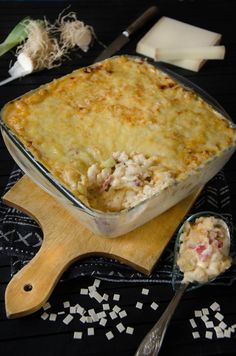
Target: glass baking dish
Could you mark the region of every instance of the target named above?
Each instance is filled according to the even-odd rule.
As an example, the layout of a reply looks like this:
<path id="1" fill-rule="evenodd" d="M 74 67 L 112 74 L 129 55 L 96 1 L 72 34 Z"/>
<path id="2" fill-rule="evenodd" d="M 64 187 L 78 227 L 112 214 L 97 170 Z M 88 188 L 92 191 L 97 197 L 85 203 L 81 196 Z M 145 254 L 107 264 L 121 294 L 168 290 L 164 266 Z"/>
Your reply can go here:
<path id="1" fill-rule="evenodd" d="M 98 235 L 109 237 L 116 237 L 131 231 L 167 210 L 202 186 L 214 176 L 224 165 L 229 160 L 235 149 L 235 142 L 217 155 L 207 161 L 204 165 L 200 166 L 183 180 L 175 183 L 129 209 L 118 212 L 102 212 L 89 207 L 76 197 L 53 176 L 32 154 L 21 142 L 1 118 L 0 123 L 3 138 L 9 152 L 21 169 L 37 184 L 43 189 L 56 198 L 91 231 Z M 185 88 L 195 92 L 199 96 L 213 107 L 213 109 L 225 117 L 230 123 L 230 127 L 236 129 L 236 126 L 222 107 L 209 95 L 197 86 L 184 78 L 156 63 L 150 62 L 153 65 L 176 81 Z M 141 58 L 137 57 L 128 56 L 132 58 Z"/>

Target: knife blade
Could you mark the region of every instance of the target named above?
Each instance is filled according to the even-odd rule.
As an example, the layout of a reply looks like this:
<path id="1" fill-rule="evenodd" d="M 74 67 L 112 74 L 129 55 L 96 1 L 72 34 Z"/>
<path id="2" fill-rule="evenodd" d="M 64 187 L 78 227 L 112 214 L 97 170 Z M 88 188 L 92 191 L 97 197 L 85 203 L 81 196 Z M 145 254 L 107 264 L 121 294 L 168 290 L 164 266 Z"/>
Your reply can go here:
<path id="1" fill-rule="evenodd" d="M 101 52 L 97 58 L 95 59 L 94 63 L 98 62 L 110 57 L 111 56 L 118 51 L 129 42 L 130 38 L 130 34 L 131 35 L 138 31 L 143 25 L 157 14 L 159 10 L 157 6 L 152 6 L 149 8 L 139 17 L 124 30 L 107 48 Z"/>

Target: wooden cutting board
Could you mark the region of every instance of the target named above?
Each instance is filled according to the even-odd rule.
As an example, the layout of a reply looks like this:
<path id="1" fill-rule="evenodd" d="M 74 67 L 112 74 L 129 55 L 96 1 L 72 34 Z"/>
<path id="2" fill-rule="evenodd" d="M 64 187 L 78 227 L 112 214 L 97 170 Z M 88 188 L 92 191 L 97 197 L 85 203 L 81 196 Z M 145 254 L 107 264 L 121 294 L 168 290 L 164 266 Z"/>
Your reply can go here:
<path id="1" fill-rule="evenodd" d="M 2 197 L 5 203 L 26 213 L 34 218 L 42 228 L 44 236 L 42 246 L 34 258 L 13 277 L 7 287 L 5 297 L 7 317 L 14 318 L 23 316 L 33 313 L 42 307 L 49 298 L 56 284 L 63 273 L 74 261 L 94 255 L 100 255 L 114 258 L 148 275 L 151 271 L 183 218 L 188 211 L 199 194 L 200 189 L 171 209 L 142 226 L 131 232 L 116 238 L 112 238 L 97 236 L 88 230 L 55 199 L 31 181 L 28 177 L 24 176 Z"/>

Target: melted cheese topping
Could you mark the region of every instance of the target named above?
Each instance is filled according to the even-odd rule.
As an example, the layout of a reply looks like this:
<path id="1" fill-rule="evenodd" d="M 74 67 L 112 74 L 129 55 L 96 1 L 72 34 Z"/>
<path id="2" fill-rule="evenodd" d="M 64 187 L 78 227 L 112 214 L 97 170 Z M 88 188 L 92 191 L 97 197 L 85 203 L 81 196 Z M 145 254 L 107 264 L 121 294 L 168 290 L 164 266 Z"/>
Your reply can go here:
<path id="1" fill-rule="evenodd" d="M 159 164 L 175 179 L 183 179 L 186 175 L 229 146 L 235 139 L 235 131 L 229 127 L 229 123 L 193 92 L 184 88 L 164 73 L 143 61 L 129 58 L 125 56 L 118 56 L 88 67 L 79 69 L 66 76 L 41 87 L 6 105 L 3 112 L 3 119 L 23 143 L 34 155 L 39 161 L 45 165 L 52 174 L 86 204 L 90 205 L 86 192 L 81 190 L 81 184 L 90 166 L 108 159 L 113 152 L 140 153 L 146 157 L 157 156 Z"/>

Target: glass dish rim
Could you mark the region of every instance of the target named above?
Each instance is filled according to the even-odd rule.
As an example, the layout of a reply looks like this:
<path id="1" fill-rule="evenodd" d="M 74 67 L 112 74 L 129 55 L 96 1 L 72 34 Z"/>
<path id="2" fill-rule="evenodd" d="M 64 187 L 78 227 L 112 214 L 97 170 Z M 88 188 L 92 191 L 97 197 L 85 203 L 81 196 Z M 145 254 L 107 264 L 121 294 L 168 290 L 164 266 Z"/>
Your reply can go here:
<path id="1" fill-rule="evenodd" d="M 68 203 L 72 203 L 75 207 L 85 212 L 91 216 L 104 216 L 112 218 L 116 216 L 120 216 L 125 215 L 134 210 L 138 210 L 139 207 L 154 199 L 163 191 L 168 188 L 168 187 L 159 192 L 158 192 L 142 201 L 134 206 L 119 212 L 105 212 L 91 208 L 84 203 L 78 198 L 68 189 L 53 176 L 47 168 L 34 157 L 34 156 L 24 145 L 2 119 L 2 114 L 7 103 L 6 103 L 1 110 L 0 115 L 0 127 L 21 152 L 24 156 L 43 176 L 45 178 L 68 200 Z M 160 62 L 156 62 L 149 58 L 139 55 L 116 55 L 109 58 L 114 58 L 122 56 L 125 56 L 134 60 L 144 61 L 155 68 L 166 74 L 183 87 L 195 93 L 212 107 L 215 111 L 223 116 L 229 123 L 232 128 L 236 129 L 236 125 L 232 119 L 222 106 L 209 94 L 207 92 L 191 81 L 167 68 Z M 40 88 L 42 88 L 50 83 L 50 81 L 14 99 L 9 101 L 10 102 L 16 101 L 28 93 L 32 93 Z M 215 155 L 212 159 L 208 160 L 197 168 L 194 172 L 201 170 L 206 164 L 208 162 L 217 158 Z M 221 151 L 221 153 L 226 151 L 233 147 L 233 144 Z M 102 61 L 87 66 L 91 67 L 101 63 Z M 74 71 L 63 76 L 56 79 L 59 79 L 65 77 Z M 192 175 L 191 171 L 188 176 Z M 173 184 L 179 183 L 177 181 Z M 79 67 L 74 70 L 80 69 Z M 86 67 L 80 67 L 85 69 Z"/>

